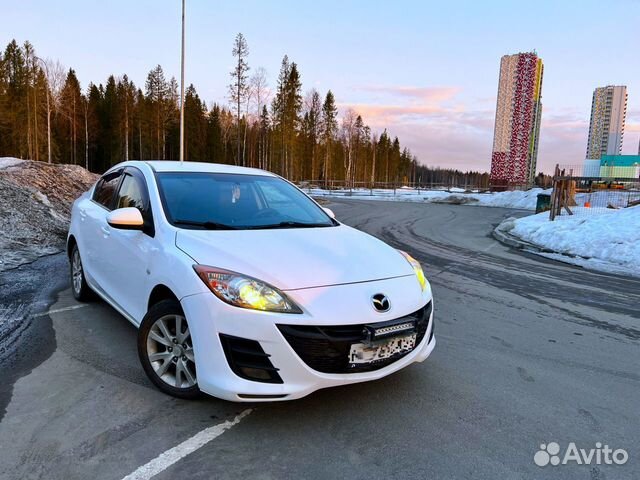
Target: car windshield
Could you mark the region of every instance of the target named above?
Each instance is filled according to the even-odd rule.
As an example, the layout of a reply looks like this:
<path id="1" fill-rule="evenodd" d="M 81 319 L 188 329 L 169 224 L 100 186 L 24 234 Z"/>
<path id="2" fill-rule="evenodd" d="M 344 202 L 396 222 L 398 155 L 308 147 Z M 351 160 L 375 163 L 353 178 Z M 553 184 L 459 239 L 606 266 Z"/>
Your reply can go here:
<path id="1" fill-rule="evenodd" d="M 298 228 L 327 227 L 338 225 L 321 208 L 295 187 L 280 178 L 268 176 L 219 173 L 171 173 L 157 173 L 158 182 L 164 210 L 171 224 L 181 228 L 218 230 L 241 229 Z"/>

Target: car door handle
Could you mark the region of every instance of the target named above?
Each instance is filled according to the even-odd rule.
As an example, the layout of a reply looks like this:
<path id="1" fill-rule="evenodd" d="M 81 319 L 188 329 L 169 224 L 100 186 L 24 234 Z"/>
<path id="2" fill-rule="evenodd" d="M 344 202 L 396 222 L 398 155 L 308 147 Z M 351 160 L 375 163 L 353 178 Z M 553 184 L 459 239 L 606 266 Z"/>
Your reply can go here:
<path id="1" fill-rule="evenodd" d="M 110 236 L 110 229 L 107 227 L 102 226 L 101 229 L 103 233 L 104 236 L 106 237 Z"/>

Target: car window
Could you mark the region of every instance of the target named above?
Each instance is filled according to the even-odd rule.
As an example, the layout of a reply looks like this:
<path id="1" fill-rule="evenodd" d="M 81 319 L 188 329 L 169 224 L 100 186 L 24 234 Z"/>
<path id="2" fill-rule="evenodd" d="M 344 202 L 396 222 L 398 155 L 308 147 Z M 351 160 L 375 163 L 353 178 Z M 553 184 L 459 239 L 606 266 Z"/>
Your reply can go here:
<path id="1" fill-rule="evenodd" d="M 184 228 L 231 228 L 236 229 L 326 227 L 336 225 L 321 208 L 295 187 L 282 179 L 270 176 L 217 173 L 167 173 L 158 173 L 157 177 L 164 209 L 170 222 Z"/>
<path id="2" fill-rule="evenodd" d="M 128 169 L 123 173 L 125 174 L 116 197 L 115 208 L 122 208 L 133 207 L 139 209 L 142 215 L 146 226 L 152 226 L 153 222 L 150 207 L 147 186 L 140 173 L 133 172 Z"/>
<path id="3" fill-rule="evenodd" d="M 93 196 L 93 200 L 110 210 L 113 197 L 122 173 L 121 169 L 120 171 L 113 172 L 105 175 L 99 180 L 95 188 Z"/>
<path id="4" fill-rule="evenodd" d="M 304 205 L 297 201 L 297 198 L 291 195 L 292 192 L 288 189 L 279 188 L 280 184 L 274 184 L 268 181 L 256 181 L 256 185 L 264 197 L 266 204 L 266 208 L 275 209 L 290 218 L 305 219 L 306 222 L 311 220 L 305 211 Z M 285 181 L 283 184 L 288 185 Z"/>
<path id="5" fill-rule="evenodd" d="M 134 207 L 139 209 L 142 213 L 146 209 L 148 197 L 146 193 L 146 187 L 139 178 L 134 176 L 126 172 L 118 193 L 116 204 L 116 208 Z"/>

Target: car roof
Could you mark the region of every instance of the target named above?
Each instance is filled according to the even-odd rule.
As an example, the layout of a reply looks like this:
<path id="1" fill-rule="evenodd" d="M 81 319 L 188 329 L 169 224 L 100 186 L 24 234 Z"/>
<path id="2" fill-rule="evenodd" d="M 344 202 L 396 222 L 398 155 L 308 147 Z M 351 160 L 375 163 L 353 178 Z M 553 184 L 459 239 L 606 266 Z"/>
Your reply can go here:
<path id="1" fill-rule="evenodd" d="M 225 173 L 250 175 L 277 176 L 267 171 L 254 168 L 243 167 L 232 165 L 201 162 L 156 160 L 146 161 L 134 161 L 121 162 L 117 167 L 136 166 L 140 166 L 140 164 L 145 164 L 149 166 L 156 172 L 180 172 Z"/>

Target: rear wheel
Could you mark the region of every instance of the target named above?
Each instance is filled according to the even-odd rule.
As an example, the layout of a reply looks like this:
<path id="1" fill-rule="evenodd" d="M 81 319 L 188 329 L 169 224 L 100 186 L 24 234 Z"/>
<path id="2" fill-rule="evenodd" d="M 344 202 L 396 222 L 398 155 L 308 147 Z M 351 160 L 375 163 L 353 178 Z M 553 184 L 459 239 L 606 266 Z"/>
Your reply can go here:
<path id="1" fill-rule="evenodd" d="M 93 299 L 93 293 L 86 281 L 79 250 L 76 244 L 73 246 L 70 261 L 70 267 L 72 287 L 72 292 L 76 300 L 81 301 L 87 301 Z"/>
<path id="2" fill-rule="evenodd" d="M 141 363 L 150 380 L 161 390 L 170 395 L 181 398 L 190 399 L 197 398 L 200 394 L 197 382 L 195 361 L 191 336 L 186 318 L 178 300 L 164 300 L 151 307 L 140 325 L 138 336 L 138 351 Z"/>

